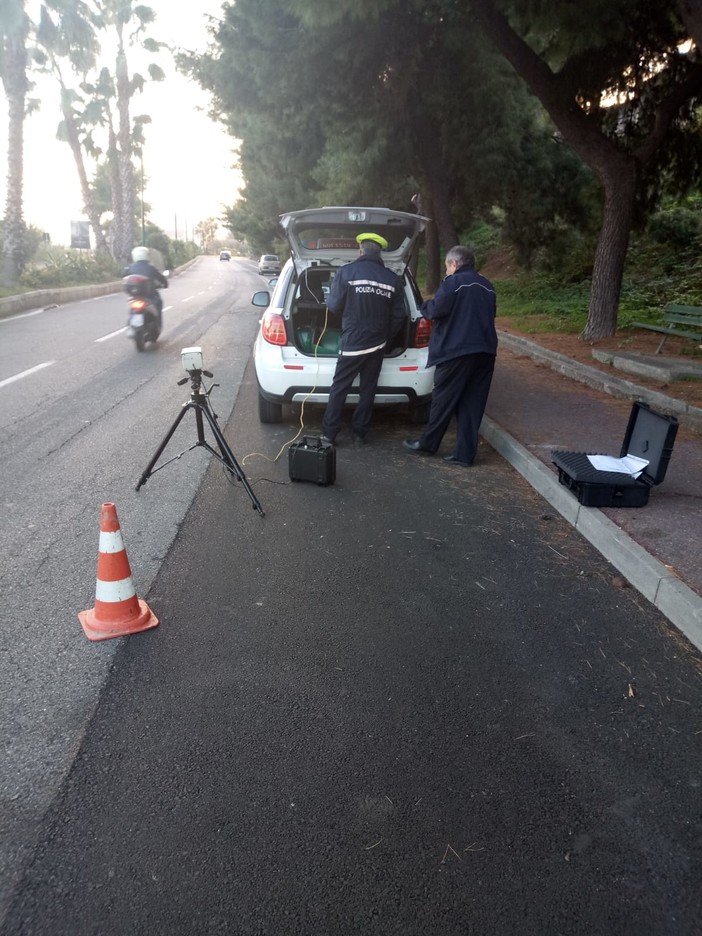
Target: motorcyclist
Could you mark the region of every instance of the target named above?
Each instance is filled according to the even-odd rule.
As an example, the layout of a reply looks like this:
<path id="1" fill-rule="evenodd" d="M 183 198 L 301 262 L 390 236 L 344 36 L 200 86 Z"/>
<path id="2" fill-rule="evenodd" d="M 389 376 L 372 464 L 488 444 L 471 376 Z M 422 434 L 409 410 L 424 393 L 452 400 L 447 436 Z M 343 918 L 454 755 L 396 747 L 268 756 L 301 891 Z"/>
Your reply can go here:
<path id="1" fill-rule="evenodd" d="M 144 246 L 137 246 L 132 251 L 132 262 L 125 271 L 125 275 L 139 275 L 148 278 L 150 282 L 151 296 L 158 315 L 159 331 L 162 324 L 162 308 L 163 302 L 157 288 L 168 288 L 168 281 L 149 260 L 150 253 L 148 248 Z"/>

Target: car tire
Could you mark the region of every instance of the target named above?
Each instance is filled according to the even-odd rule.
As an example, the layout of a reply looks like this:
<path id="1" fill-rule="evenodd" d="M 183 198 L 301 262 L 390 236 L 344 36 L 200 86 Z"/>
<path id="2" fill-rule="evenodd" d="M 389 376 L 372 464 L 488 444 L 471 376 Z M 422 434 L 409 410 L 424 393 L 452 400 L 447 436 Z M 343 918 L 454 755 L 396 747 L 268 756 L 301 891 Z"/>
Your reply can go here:
<path id="1" fill-rule="evenodd" d="M 259 391 L 258 400 L 259 421 L 262 423 L 278 423 L 282 422 L 283 415 L 282 410 L 282 404 L 269 401 Z"/>
<path id="2" fill-rule="evenodd" d="M 429 418 L 431 404 L 431 400 L 409 406 L 409 415 L 411 424 L 418 425 L 426 424 Z"/>

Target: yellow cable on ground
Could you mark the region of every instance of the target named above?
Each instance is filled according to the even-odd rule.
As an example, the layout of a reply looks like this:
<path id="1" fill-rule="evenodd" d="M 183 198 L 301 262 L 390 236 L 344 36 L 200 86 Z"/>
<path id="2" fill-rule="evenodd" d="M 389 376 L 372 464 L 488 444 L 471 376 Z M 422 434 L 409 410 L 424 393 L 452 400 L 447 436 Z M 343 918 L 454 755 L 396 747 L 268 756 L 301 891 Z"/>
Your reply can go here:
<path id="1" fill-rule="evenodd" d="M 301 402 L 300 427 L 295 436 L 288 440 L 284 443 L 275 457 L 271 458 L 265 454 L 256 452 L 250 453 L 242 459 L 242 465 L 246 464 L 248 458 L 257 456 L 265 459 L 273 463 L 278 461 L 286 448 L 296 441 L 300 436 L 304 429 L 304 407 L 306 402 L 316 389 L 316 383 Z M 328 310 L 325 305 L 325 315 L 323 328 L 314 346 L 314 356 L 316 361 L 318 361 L 318 350 L 322 339 L 327 330 L 328 318 Z M 317 367 L 317 377 L 318 375 L 318 365 Z"/>

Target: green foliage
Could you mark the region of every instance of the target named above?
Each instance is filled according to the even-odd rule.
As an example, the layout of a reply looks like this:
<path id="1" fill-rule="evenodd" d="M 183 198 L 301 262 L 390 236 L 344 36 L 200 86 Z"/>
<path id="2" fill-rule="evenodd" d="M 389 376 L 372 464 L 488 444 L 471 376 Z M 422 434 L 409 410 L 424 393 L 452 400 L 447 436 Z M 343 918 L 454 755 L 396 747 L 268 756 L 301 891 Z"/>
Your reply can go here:
<path id="1" fill-rule="evenodd" d="M 625 329 L 634 321 L 657 322 L 667 304 L 673 302 L 702 307 L 702 255 L 698 241 L 679 246 L 659 242 L 647 233 L 634 236 L 629 250 L 620 299 L 618 329 Z M 514 326 L 521 330 L 535 333 L 549 331 L 579 334 L 586 320 L 590 281 L 588 276 L 579 276 L 572 268 L 570 279 L 559 272 L 533 268 L 503 279 L 495 279 L 498 296 L 498 315 L 509 318 Z M 674 214 L 675 208 L 667 209 Z"/>
<path id="2" fill-rule="evenodd" d="M 120 268 L 112 258 L 106 255 L 66 248 L 41 247 L 21 276 L 21 286 L 32 289 L 41 289 L 109 282 L 120 279 Z"/>
<path id="3" fill-rule="evenodd" d="M 42 233 L 36 226 L 23 224 L 21 231 L 21 242 L 20 250 L 17 257 L 20 271 L 24 269 L 36 253 L 42 243 Z M 4 240 L 4 221 L 0 218 L 0 245 Z"/>
<path id="4" fill-rule="evenodd" d="M 652 238 L 658 243 L 681 247 L 688 247 L 699 242 L 702 229 L 702 213 L 683 206 L 679 206 L 658 211 L 651 216 L 648 225 L 648 230 Z"/>
<path id="5" fill-rule="evenodd" d="M 515 327 L 529 332 L 560 332 L 574 334 L 581 333 L 587 319 L 589 282 L 585 281 L 564 285 L 559 278 L 543 273 L 527 273 L 514 280 L 495 282 L 498 300 L 498 316 L 512 318 Z"/>
<path id="6" fill-rule="evenodd" d="M 168 251 L 164 256 L 169 258 L 170 262 L 168 266 L 172 270 L 188 262 L 198 255 L 199 250 L 196 244 L 192 241 L 174 240 L 169 240 Z"/>
<path id="7" fill-rule="evenodd" d="M 554 211 L 568 223 L 581 216 L 584 169 L 563 146 L 554 145 L 544 117 L 510 69 L 476 31 L 468 9 L 443 0 L 419 4 L 393 0 L 375 5 L 373 17 L 354 18 L 358 8 L 337 6 L 323 14 L 315 4 L 290 4 L 289 0 L 241 0 L 227 7 L 210 52 L 203 58 L 180 56 L 180 66 L 214 94 L 214 109 L 241 139 L 241 167 L 246 183 L 242 201 L 226 210 L 225 221 L 234 235 L 246 237 L 254 252 L 269 250 L 279 234 L 278 219 L 282 212 L 322 204 L 384 204 L 411 210 L 411 197 L 427 185 L 428 175 L 447 177 L 446 194 L 456 228 L 467 227 L 501 205 L 510 225 L 510 236 L 521 238 L 525 255 L 542 245 Z"/>

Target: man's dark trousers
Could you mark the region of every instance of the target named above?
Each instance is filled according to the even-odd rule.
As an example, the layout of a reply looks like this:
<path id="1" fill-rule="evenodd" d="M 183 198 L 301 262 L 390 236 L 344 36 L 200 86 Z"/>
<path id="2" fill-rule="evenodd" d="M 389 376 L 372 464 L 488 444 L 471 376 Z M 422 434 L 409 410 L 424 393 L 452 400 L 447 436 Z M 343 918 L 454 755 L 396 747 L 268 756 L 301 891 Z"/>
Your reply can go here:
<path id="1" fill-rule="evenodd" d="M 487 401 L 495 364 L 495 354 L 477 353 L 459 357 L 437 365 L 435 369 L 434 386 L 428 425 L 419 440 L 421 447 L 432 453 L 436 452 L 454 414 L 457 420 L 457 442 L 453 454 L 457 460 L 471 465 L 477 452 L 479 429 Z"/>
<path id="2" fill-rule="evenodd" d="M 352 429 L 355 435 L 365 438 L 371 423 L 375 393 L 384 355 L 384 347 L 374 352 L 355 355 L 340 355 L 337 363 L 327 406 L 323 419 L 323 434 L 333 441 L 341 428 L 343 409 L 347 395 L 351 390 L 354 379 L 360 374 L 359 401 L 352 414 Z"/>

